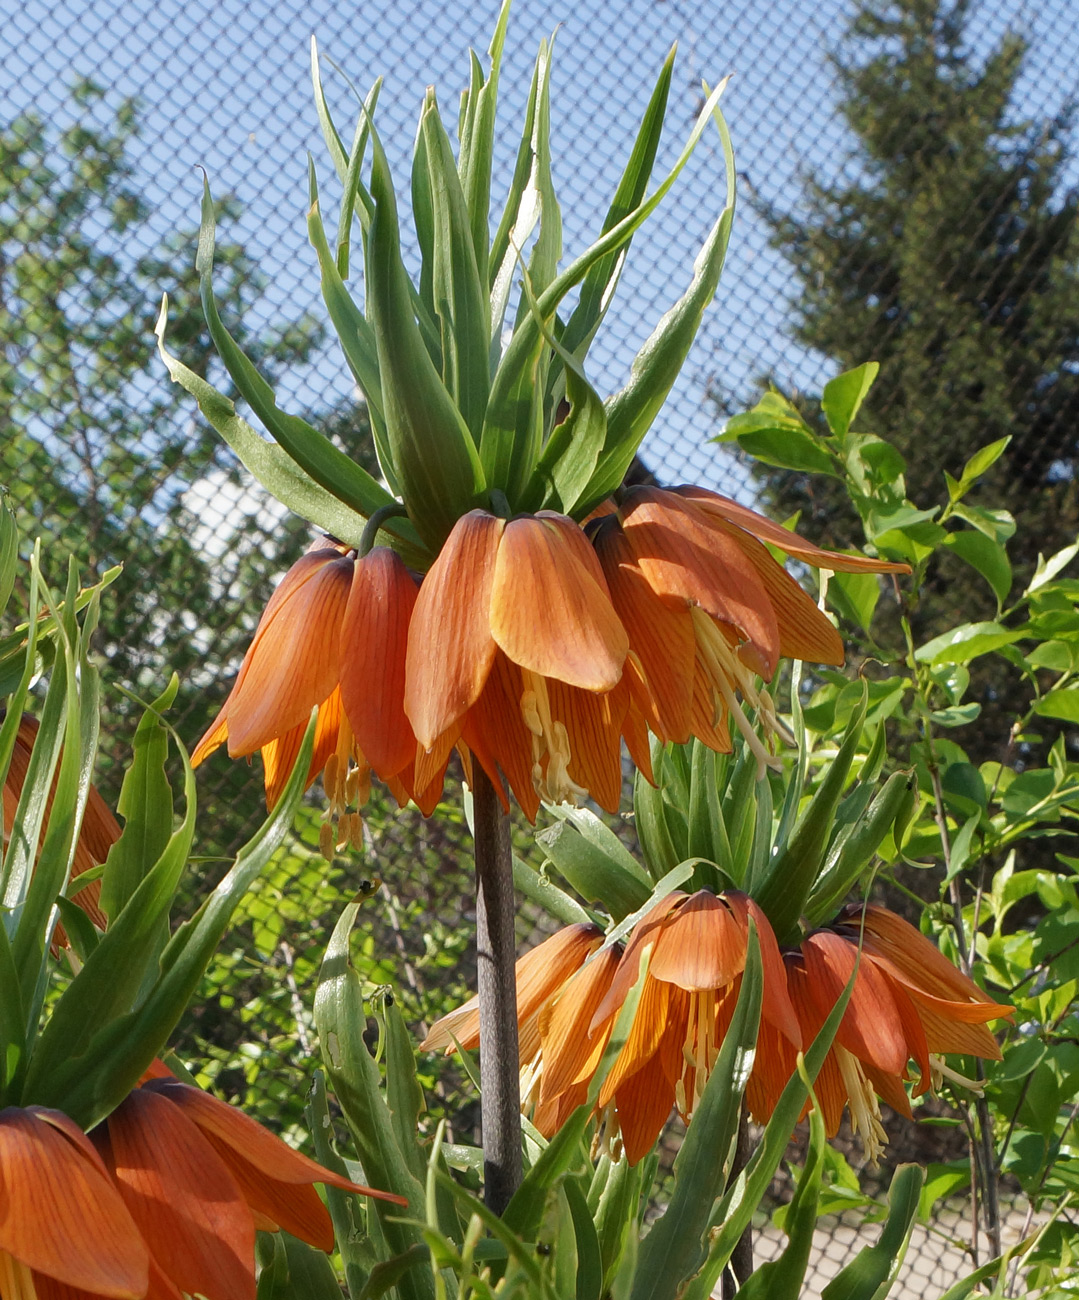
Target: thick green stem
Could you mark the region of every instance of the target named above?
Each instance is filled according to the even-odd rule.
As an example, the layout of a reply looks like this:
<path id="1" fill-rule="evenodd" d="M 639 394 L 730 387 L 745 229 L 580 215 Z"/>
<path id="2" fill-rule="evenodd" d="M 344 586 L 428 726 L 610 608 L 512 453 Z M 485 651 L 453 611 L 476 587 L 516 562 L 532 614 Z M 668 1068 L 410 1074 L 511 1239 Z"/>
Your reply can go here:
<path id="1" fill-rule="evenodd" d="M 485 1201 L 498 1215 L 503 1212 L 522 1178 L 518 1031 L 515 973 L 515 906 L 508 816 L 503 811 L 496 791 L 478 763 L 474 762 L 473 806 L 477 897 L 476 919 L 480 1039 L 481 1111 Z"/>

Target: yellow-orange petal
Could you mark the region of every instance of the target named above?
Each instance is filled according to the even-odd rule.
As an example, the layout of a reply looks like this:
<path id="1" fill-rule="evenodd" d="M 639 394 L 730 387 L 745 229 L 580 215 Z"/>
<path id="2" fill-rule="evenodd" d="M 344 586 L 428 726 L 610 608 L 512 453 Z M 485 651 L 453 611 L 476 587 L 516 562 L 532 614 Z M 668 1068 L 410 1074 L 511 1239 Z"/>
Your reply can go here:
<path id="1" fill-rule="evenodd" d="M 116 1300 L 141 1300 L 148 1283 L 148 1252 L 128 1211 L 109 1179 L 93 1147 L 67 1116 L 41 1107 L 11 1108 L 0 1110 L 0 1250 L 59 1284 Z"/>
<path id="2" fill-rule="evenodd" d="M 261 750 L 267 806 L 271 808 L 276 804 L 288 781 L 301 747 L 307 724 L 306 718 L 302 723 L 269 742 Z M 329 697 L 319 706 L 311 761 L 305 783 L 305 789 L 310 786 L 325 766 L 330 756 L 337 749 L 342 712 L 340 689 L 335 688 Z"/>
<path id="3" fill-rule="evenodd" d="M 616 518 L 610 517 L 596 530 L 593 542 L 605 576 L 613 605 L 627 632 L 631 648 L 639 658 L 656 708 L 660 738 L 666 742 L 683 743 L 689 738 L 693 695 L 695 644 L 692 619 L 684 604 L 675 604 L 658 597 L 642 572 Z"/>
<path id="4" fill-rule="evenodd" d="M 592 798 L 607 811 L 615 814 L 620 806 L 622 789 L 621 736 L 622 724 L 629 701 L 627 687 L 620 682 L 613 690 L 600 694 L 575 688 L 553 679 L 546 682 L 552 718 L 566 726 L 570 753 L 568 772 L 571 779 L 588 790 Z"/>
<path id="5" fill-rule="evenodd" d="M 405 671 L 409 626 L 417 596 L 416 584 L 398 555 L 387 547 L 377 547 L 354 564 L 352 583 L 341 627 L 340 650 L 340 678 L 343 707 L 358 744 L 374 771 L 381 776 L 393 776 L 415 758 L 416 740 L 404 711 Z"/>
<path id="6" fill-rule="evenodd" d="M 756 648 L 769 679 L 774 672 L 779 652 L 779 630 L 774 612 L 755 569 L 740 547 L 696 509 L 693 503 L 658 488 L 631 488 L 621 512 L 622 527 L 642 573 L 658 595 L 698 605 L 714 618 L 732 627 Z"/>
<path id="7" fill-rule="evenodd" d="M 590 691 L 607 692 L 618 683 L 629 646 L 626 632 L 613 608 L 593 554 L 594 568 L 583 561 L 578 546 L 568 540 L 564 530 L 549 519 L 522 516 L 507 523 L 497 550 L 490 601 L 490 632 L 497 644 L 513 662 L 536 674 Z"/>
<path id="8" fill-rule="evenodd" d="M 458 520 L 421 585 L 409 628 L 405 678 L 404 709 L 421 747 L 426 748 L 459 720 L 478 698 L 491 668 L 496 648 L 490 627 L 489 616 L 495 561 L 505 522 L 482 510 L 473 510 Z"/>
<path id="9" fill-rule="evenodd" d="M 528 820 L 534 823 L 539 807 L 539 797 L 533 777 L 532 736 L 523 719 L 520 703 L 524 687 L 520 669 L 498 651 L 482 693 L 465 718 L 462 733 L 463 741 L 481 764 L 506 806 L 501 787 L 500 773 L 504 776 Z"/>
<path id="10" fill-rule="evenodd" d="M 244 663 L 246 669 L 227 701 L 228 751 L 232 758 L 249 754 L 307 721 L 311 708 L 321 704 L 338 685 L 340 628 L 351 585 L 353 561 L 328 548 L 302 556 L 280 585 L 290 589 L 271 614 L 265 613 Z M 293 577 L 306 560 L 303 574 Z"/>
<path id="11" fill-rule="evenodd" d="M 593 1031 L 590 1028 L 593 1016 L 608 988 L 621 956 L 621 946 L 613 945 L 599 952 L 572 977 L 554 999 L 541 1010 L 538 1021 L 543 1053 L 540 1106 L 575 1085 L 588 1082 L 595 1070 L 608 1040 L 613 1020 Z"/>
<path id="12" fill-rule="evenodd" d="M 681 1059 L 681 1047 L 684 1036 L 684 1013 L 668 1025 L 656 1052 L 638 1072 L 623 1082 L 616 1094 L 614 1100 L 626 1156 L 631 1165 L 636 1164 L 650 1152 L 669 1117 L 675 1101 L 675 1074 L 671 1063 Z M 676 999 L 689 999 L 679 990 L 673 990 Z"/>
<path id="13" fill-rule="evenodd" d="M 705 745 L 717 752 L 724 753 L 733 752 L 725 702 L 712 681 L 709 668 L 702 654 L 698 651 L 695 661 L 693 683 L 693 698 L 691 718 L 691 732 Z"/>
<path id="14" fill-rule="evenodd" d="M 518 1021 L 523 1023 L 538 1013 L 545 1002 L 582 966 L 589 954 L 603 943 L 603 931 L 593 924 L 580 922 L 562 928 L 517 960 L 515 967 Z M 451 1032 L 468 1051 L 479 1045 L 478 999 L 474 997 L 433 1024 L 421 1045 L 421 1050 L 453 1049 Z"/>
<path id="15" fill-rule="evenodd" d="M 738 922 L 720 899 L 710 891 L 701 890 L 684 900 L 668 917 L 656 936 L 649 972 L 655 978 L 678 986 L 690 992 L 723 989 L 744 970 L 747 944 L 746 927 Z"/>
<path id="16" fill-rule="evenodd" d="M 899 1014 L 887 980 L 871 962 L 861 961 L 852 993 L 835 1040 L 860 1060 L 896 1076 L 905 1073 L 909 1052 Z M 840 997 L 855 968 L 857 948 L 845 939 L 826 931 L 818 931 L 806 937 L 801 946 L 808 984 L 823 1022 Z"/>
<path id="17" fill-rule="evenodd" d="M 616 1013 L 639 978 L 641 954 L 645 946 L 651 942 L 654 946 L 658 930 L 665 922 L 670 912 L 680 904 L 687 896 L 684 892 L 675 890 L 662 898 L 644 915 L 634 928 L 611 982 L 610 988 L 594 1014 L 590 1027 L 594 1031 L 597 1027 Z"/>
<path id="18" fill-rule="evenodd" d="M 888 572 L 904 574 L 912 572 L 909 564 L 876 560 L 860 555 L 849 555 L 820 548 L 764 516 L 728 498 L 702 487 L 683 485 L 672 490 L 707 512 L 737 525 L 758 538 L 815 567 L 842 572 Z"/>
<path id="19" fill-rule="evenodd" d="M 750 534 L 716 517 L 712 519 L 713 526 L 727 533 L 743 551 L 754 567 L 776 615 L 780 635 L 779 654 L 784 657 L 841 666 L 846 658 L 843 642 L 837 629 L 814 601 L 772 556 L 764 545 Z"/>
<path id="20" fill-rule="evenodd" d="M 146 1086 L 133 1091 L 108 1118 L 106 1159 L 112 1161 L 113 1175 L 133 1219 L 162 1270 L 184 1293 L 213 1296 L 217 1300 L 255 1300 L 254 1252 L 255 1230 L 251 1212 L 234 1178 L 200 1130 L 181 1110 Z"/>
<path id="21" fill-rule="evenodd" d="M 630 1031 L 601 1086 L 597 1101 L 601 1109 L 613 1098 L 615 1093 L 628 1079 L 646 1066 L 656 1055 L 664 1035 L 672 1025 L 680 1024 L 680 1038 L 685 1039 L 688 1004 L 686 999 L 677 998 L 672 984 L 653 978 L 650 974 L 646 977 Z M 609 1028 L 613 1023 L 613 1018 L 607 1024 Z"/>

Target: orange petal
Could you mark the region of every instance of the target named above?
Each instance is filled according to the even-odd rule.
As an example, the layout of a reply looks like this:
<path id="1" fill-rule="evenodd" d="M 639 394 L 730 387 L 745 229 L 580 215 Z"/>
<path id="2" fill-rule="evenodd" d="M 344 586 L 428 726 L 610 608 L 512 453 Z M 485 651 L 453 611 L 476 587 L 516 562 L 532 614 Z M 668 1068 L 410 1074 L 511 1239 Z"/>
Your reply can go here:
<path id="1" fill-rule="evenodd" d="M 728 890 L 722 897 L 748 934 L 748 919 L 751 915 L 757 927 L 764 981 L 762 1017 L 789 1040 L 799 1051 L 804 1047 L 799 1022 L 789 997 L 785 967 L 770 922 L 754 900 L 740 891 Z"/>
<path id="2" fill-rule="evenodd" d="M 562 928 L 517 960 L 515 970 L 519 1024 L 537 1015 L 545 1002 L 552 997 L 603 941 L 603 930 L 590 923 L 575 923 Z M 421 1046 L 421 1050 L 453 1049 L 450 1030 L 465 1049 L 471 1050 L 479 1044 L 478 999 L 474 998 L 433 1024 Z M 455 1026 L 465 1029 L 463 1036 Z"/>
<path id="3" fill-rule="evenodd" d="M 613 690 L 600 694 L 567 686 L 551 678 L 547 684 L 552 718 L 563 723 L 567 731 L 570 753 L 568 772 L 572 779 L 589 791 L 592 798 L 608 812 L 617 813 L 621 801 L 622 788 L 621 733 L 622 723 L 628 703 L 628 688 L 621 683 Z"/>
<path id="4" fill-rule="evenodd" d="M 693 703 L 691 719 L 692 734 L 708 747 L 723 754 L 733 752 L 725 704 L 713 685 L 703 657 L 698 652 L 695 662 L 693 684 Z"/>
<path id="5" fill-rule="evenodd" d="M 746 929 L 738 923 L 720 900 L 709 891 L 701 890 L 689 897 L 668 918 L 657 936 L 649 970 L 656 979 L 674 984 L 688 991 L 719 990 L 731 983 L 744 969 L 746 956 Z"/>
<path id="6" fill-rule="evenodd" d="M 89 1141 L 65 1115 L 47 1108 L 9 1108 L 0 1111 L 0 1168 L 3 1172 L 2 1212 L 0 1216 L 0 1249 L 31 1269 L 66 1286 L 118 1300 L 137 1300 L 144 1295 L 148 1282 L 148 1253 L 131 1217 Z"/>
<path id="7" fill-rule="evenodd" d="M 280 797 L 290 777 L 306 731 L 307 719 L 261 748 L 264 770 L 264 778 L 267 807 L 272 808 Z M 340 689 L 335 688 L 327 700 L 322 703 L 318 713 L 311 761 L 304 788 L 309 787 L 323 769 L 330 756 L 337 749 L 342 710 Z"/>
<path id="8" fill-rule="evenodd" d="M 746 1101 L 750 1114 L 758 1123 L 765 1124 L 770 1119 L 783 1090 L 796 1070 L 796 1053 L 789 1039 L 763 1017 L 759 1030 L 753 1069 L 746 1091 Z M 766 974 L 766 999 L 768 995 L 768 982 Z"/>
<path id="9" fill-rule="evenodd" d="M 675 890 L 656 903 L 635 926 L 623 954 L 608 991 L 593 1017 L 590 1028 L 594 1030 L 604 1021 L 614 1016 L 639 978 L 641 953 L 646 944 L 655 942 L 658 929 L 664 924 L 669 913 L 687 897 L 684 892 Z"/>
<path id="10" fill-rule="evenodd" d="M 228 739 L 228 727 L 227 718 L 223 709 L 198 742 L 191 755 L 192 768 L 199 766 L 201 762 L 223 744 Z"/>
<path id="11" fill-rule="evenodd" d="M 350 592 L 341 628 L 340 675 L 343 706 L 356 739 L 371 767 L 381 776 L 395 775 L 415 757 L 416 741 L 404 710 L 405 668 L 409 626 L 418 589 L 399 556 L 389 548 L 377 547 L 355 563 Z"/>
<path id="12" fill-rule="evenodd" d="M 594 545 L 605 575 L 613 606 L 626 629 L 632 651 L 638 656 L 656 707 L 662 741 L 682 744 L 689 738 L 693 691 L 695 641 L 691 616 L 684 605 L 671 603 L 658 597 L 645 578 L 616 519 L 611 518 L 595 532 Z"/>
<path id="13" fill-rule="evenodd" d="M 626 1157 L 631 1165 L 636 1164 L 650 1152 L 669 1117 L 675 1101 L 675 1086 L 665 1066 L 662 1052 L 657 1052 L 642 1069 L 623 1083 L 616 1094 L 615 1103 Z M 673 1034 L 667 1033 L 666 1038 L 673 1040 Z"/>
<path id="14" fill-rule="evenodd" d="M 476 509 L 458 520 L 421 585 L 409 628 L 404 699 L 404 709 L 420 745 L 426 748 L 458 721 L 478 698 L 489 673 L 495 652 L 489 618 L 496 555 L 504 527 L 503 520 Z"/>
<path id="15" fill-rule="evenodd" d="M 255 1300 L 254 1254 L 255 1232 L 251 1213 L 233 1176 L 196 1125 L 177 1107 L 147 1086 L 132 1092 L 106 1120 L 108 1143 L 116 1181 L 129 1211 L 163 1272 L 185 1293 L 213 1296 L 215 1300 Z"/>
<path id="16" fill-rule="evenodd" d="M 973 1002 L 993 1011 L 980 1018 L 985 1020 L 1013 1015 L 1013 1007 L 992 1002 L 976 984 L 959 970 L 916 928 L 885 908 L 873 905 L 866 907 L 865 946 L 876 955 L 886 960 L 904 984 L 936 997 L 955 1002 Z M 852 907 L 845 910 L 840 919 L 848 926 L 858 926 L 862 907 Z"/>
<path id="17" fill-rule="evenodd" d="M 569 541 L 564 530 L 549 519 L 522 517 L 508 522 L 498 547 L 490 603 L 490 632 L 499 646 L 513 662 L 540 675 L 591 691 L 608 692 L 620 679 L 628 648 L 627 635 L 613 608 L 593 552 L 589 566 L 582 559 L 579 546 Z"/>
<path id="18" fill-rule="evenodd" d="M 749 534 L 718 519 L 713 520 L 715 526 L 728 533 L 754 566 L 777 618 L 780 637 L 780 656 L 842 666 L 845 656 L 843 641 L 837 629 L 807 593 L 773 558 L 765 546 Z"/>
<path id="19" fill-rule="evenodd" d="M 862 959 L 851 996 L 835 1040 L 860 1060 L 892 1075 L 901 1076 L 906 1070 L 909 1052 L 900 1017 L 887 980 L 872 962 Z M 801 946 L 809 987 L 824 1020 L 841 995 L 855 967 L 856 948 L 847 940 L 825 930 L 808 935 Z"/>
<path id="20" fill-rule="evenodd" d="M 598 1107 L 603 1108 L 626 1081 L 645 1067 L 656 1055 L 666 1031 L 677 1032 L 680 1040 L 684 1040 L 686 1031 L 685 1018 L 687 1005 L 684 999 L 679 999 L 675 1014 L 671 1014 L 672 984 L 653 978 L 650 973 L 646 978 L 630 1031 L 601 1086 L 597 1101 Z M 683 1010 L 679 1024 L 678 1008 Z M 608 1026 L 613 1025 L 613 1017 Z"/>
<path id="21" fill-rule="evenodd" d="M 682 486 L 671 489 L 710 514 L 741 527 L 758 538 L 815 567 L 842 572 L 880 572 L 911 573 L 910 565 L 871 559 L 861 555 L 848 555 L 819 548 L 768 518 L 730 499 L 702 487 Z"/>
<path id="22" fill-rule="evenodd" d="M 608 1040 L 613 1021 L 590 1032 L 592 1018 L 609 986 L 621 956 L 621 947 L 614 945 L 601 951 L 581 968 L 566 984 L 560 993 L 541 1010 L 538 1021 L 543 1053 L 543 1070 L 541 1080 L 541 1105 L 573 1085 L 589 1082 Z"/>
<path id="23" fill-rule="evenodd" d="M 906 1091 L 901 1080 L 897 1077 L 885 1074 L 869 1065 L 862 1065 L 867 1078 L 880 1098 L 893 1110 L 909 1119 L 914 1118 Z M 928 1088 L 928 1077 L 925 1081 Z"/>
<path id="24" fill-rule="evenodd" d="M 773 609 L 756 571 L 737 543 L 715 527 L 694 505 L 669 492 L 653 488 L 633 488 L 621 513 L 622 527 L 642 573 L 657 595 L 697 605 L 721 622 L 728 624 L 754 645 L 767 669 L 766 677 L 773 675 L 779 654 L 779 630 Z"/>
<path id="25" fill-rule="evenodd" d="M 288 587 L 288 594 L 263 616 L 233 692 L 226 703 L 228 724 L 228 751 L 231 757 L 247 755 L 306 721 L 311 709 L 325 700 L 338 685 L 340 628 L 351 585 L 353 561 L 328 548 L 302 556 L 277 589 Z"/>
<path id="26" fill-rule="evenodd" d="M 477 758 L 497 790 L 501 792 L 500 772 L 504 775 L 528 820 L 534 823 L 539 807 L 539 798 L 533 777 L 532 736 L 524 722 L 520 706 L 523 685 L 519 668 L 498 651 L 482 693 L 465 718 L 462 735 L 468 747 Z"/>
<path id="27" fill-rule="evenodd" d="M 986 1019 L 996 1017 L 991 1013 L 987 1014 L 985 1007 L 967 1003 L 946 1002 L 914 989 L 907 989 L 925 1033 L 928 1049 L 936 1054 L 957 1053 L 973 1055 L 988 1059 L 1001 1060 L 1001 1050 L 992 1033 L 984 1023 Z"/>

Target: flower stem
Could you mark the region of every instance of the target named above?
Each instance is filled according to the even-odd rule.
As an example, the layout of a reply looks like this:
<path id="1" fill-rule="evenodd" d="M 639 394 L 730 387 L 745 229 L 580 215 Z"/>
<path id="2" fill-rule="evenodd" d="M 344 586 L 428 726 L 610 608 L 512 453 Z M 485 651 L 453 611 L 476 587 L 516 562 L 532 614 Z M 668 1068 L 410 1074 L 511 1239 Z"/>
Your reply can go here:
<path id="1" fill-rule="evenodd" d="M 735 1246 L 723 1276 L 721 1289 L 723 1300 L 731 1300 L 754 1272 L 753 1253 L 753 1231 L 751 1223 L 745 1229 Z M 752 1151 L 748 1112 L 743 1101 L 738 1130 L 736 1151 L 728 1183 L 732 1183 L 748 1164 Z"/>
<path id="2" fill-rule="evenodd" d="M 478 992 L 480 1023 L 481 1122 L 484 1154 L 484 1193 L 488 1208 L 501 1215 L 522 1178 L 518 1033 L 515 972 L 515 906 L 508 816 L 504 813 L 493 785 L 474 759 L 473 810 L 475 835 Z"/>

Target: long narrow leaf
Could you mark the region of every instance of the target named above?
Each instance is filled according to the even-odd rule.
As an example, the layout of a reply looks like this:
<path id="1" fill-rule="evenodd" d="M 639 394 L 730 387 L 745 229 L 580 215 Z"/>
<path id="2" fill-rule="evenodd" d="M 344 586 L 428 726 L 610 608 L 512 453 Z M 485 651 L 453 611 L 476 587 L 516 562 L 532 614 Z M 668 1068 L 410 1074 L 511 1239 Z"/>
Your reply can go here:
<path id="1" fill-rule="evenodd" d="M 489 384 L 487 349 L 490 330 L 488 295 L 477 266 L 469 212 L 449 141 L 437 109 L 433 93 L 429 89 L 421 119 L 420 134 L 425 143 L 431 191 L 432 280 L 433 308 L 441 326 L 443 381 L 474 438 L 479 436 L 487 404 Z"/>
<path id="2" fill-rule="evenodd" d="M 393 500 L 389 493 L 363 468 L 339 450 L 321 433 L 299 417 L 281 412 L 271 388 L 235 341 L 220 319 L 214 297 L 212 281 L 215 239 L 215 217 L 208 182 L 204 181 L 201 223 L 196 261 L 203 309 L 212 339 L 225 366 L 240 392 L 274 439 L 313 480 L 353 510 L 365 516 Z"/>
<path id="3" fill-rule="evenodd" d="M 288 782 L 270 816 L 237 855 L 229 871 L 194 916 L 175 932 L 160 959 L 161 975 L 139 1007 L 113 1021 L 93 1037 L 86 1052 L 76 1060 L 67 1062 L 42 1077 L 33 1098 L 63 1110 L 86 1130 L 106 1116 L 124 1098 L 165 1043 L 188 1005 L 238 904 L 290 831 L 304 789 L 313 746 L 315 720 L 312 716 Z M 187 753 L 178 745 L 185 770 L 185 790 L 190 790 L 193 780 Z"/>
<path id="4" fill-rule="evenodd" d="M 459 517 L 480 502 L 486 486 L 477 450 L 465 421 L 444 386 L 420 334 L 413 311 L 407 274 L 401 259 L 396 205 L 388 165 L 376 132 L 372 132 L 373 158 L 371 186 L 376 208 L 368 245 L 367 279 L 371 317 L 377 343 L 387 434 L 402 491 L 418 533 L 433 550 L 438 550 Z"/>
<path id="5" fill-rule="evenodd" d="M 478 85 L 474 74 L 463 130 L 460 139 L 460 179 L 470 219 L 477 269 L 486 292 L 489 281 L 489 236 L 490 194 L 495 122 L 500 69 L 509 17 L 511 0 L 503 0 L 489 48 L 490 70 L 488 78 Z"/>
<path id="6" fill-rule="evenodd" d="M 327 533 L 351 545 L 359 544 L 367 516 L 352 509 L 309 477 L 281 447 L 262 438 L 251 425 L 236 414 L 233 403 L 167 351 L 164 341 L 168 302 L 165 296 L 156 326 L 159 352 L 172 378 L 194 397 L 204 415 L 236 454 L 244 466 L 263 487 L 291 510 Z M 383 528 L 395 538 L 394 543 L 406 559 L 425 567 L 423 558 L 427 553 L 411 524 L 406 519 L 392 518 L 385 521 Z"/>

